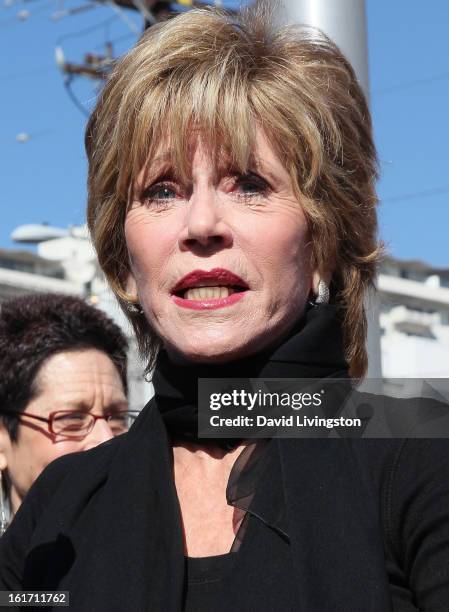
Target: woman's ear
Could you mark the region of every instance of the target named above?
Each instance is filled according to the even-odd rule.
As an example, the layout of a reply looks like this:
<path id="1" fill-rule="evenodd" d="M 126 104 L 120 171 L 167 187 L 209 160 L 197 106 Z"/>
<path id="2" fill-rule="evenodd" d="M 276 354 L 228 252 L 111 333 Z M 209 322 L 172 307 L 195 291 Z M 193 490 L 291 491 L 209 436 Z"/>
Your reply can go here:
<path id="1" fill-rule="evenodd" d="M 125 282 L 124 287 L 126 292 L 129 297 L 128 298 L 130 302 L 138 302 L 137 285 L 134 277 L 131 271 L 129 271 Z"/>
<path id="2" fill-rule="evenodd" d="M 130 272 L 129 271 L 125 284 L 125 288 L 127 293 L 131 296 L 137 300 L 137 286 L 134 275 Z"/>
<path id="3" fill-rule="evenodd" d="M 139 297 L 137 291 L 137 286 L 135 278 L 131 272 L 129 272 L 124 285 L 124 291 L 120 296 L 124 303 L 129 313 L 141 315 L 143 312 L 139 302 Z"/>
<path id="4" fill-rule="evenodd" d="M 8 432 L 3 422 L 0 421 L 0 471 L 5 470 L 8 466 L 8 457 L 10 453 L 11 444 L 11 440 Z"/>

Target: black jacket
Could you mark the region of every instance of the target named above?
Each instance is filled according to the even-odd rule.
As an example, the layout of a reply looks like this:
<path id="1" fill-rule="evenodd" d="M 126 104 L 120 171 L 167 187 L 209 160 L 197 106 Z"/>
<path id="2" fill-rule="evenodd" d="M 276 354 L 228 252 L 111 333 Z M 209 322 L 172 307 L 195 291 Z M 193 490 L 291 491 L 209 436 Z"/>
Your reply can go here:
<path id="1" fill-rule="evenodd" d="M 261 488 L 254 502 L 267 525 L 287 532 L 292 564 L 288 598 L 290 609 L 306 612 L 407 612 L 415 611 L 444 612 L 449 611 L 449 441 L 443 440 L 282 439 L 271 442 L 271 473 L 262 478 Z M 69 590 L 72 610 L 79 612 L 144 612 L 177 612 L 182 609 L 184 560 L 179 509 L 173 478 L 159 480 L 151 477 L 163 464 L 170 471 L 171 458 L 165 428 L 154 401 L 145 408 L 130 432 L 85 453 L 68 455 L 51 464 L 37 481 L 0 543 L 0 590 Z M 278 610 L 272 601 L 257 601 L 258 585 L 254 582 L 260 560 L 256 540 L 236 554 L 234 578 L 218 609 L 245 612 L 255 610 Z M 157 559 L 150 555 L 156 544 L 160 553 Z M 284 506 L 285 516 L 276 511 Z"/>

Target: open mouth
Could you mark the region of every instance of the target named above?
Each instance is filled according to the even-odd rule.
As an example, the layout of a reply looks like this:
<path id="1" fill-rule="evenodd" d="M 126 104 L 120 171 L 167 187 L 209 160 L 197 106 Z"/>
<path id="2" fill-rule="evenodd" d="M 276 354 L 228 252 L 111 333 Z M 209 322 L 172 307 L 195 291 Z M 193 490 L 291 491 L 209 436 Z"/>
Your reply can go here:
<path id="1" fill-rule="evenodd" d="M 175 286 L 172 291 L 172 298 L 177 305 L 186 308 L 192 308 L 196 310 L 213 309 L 232 305 L 239 301 L 249 289 L 248 285 L 238 276 L 228 270 L 221 268 L 215 268 L 209 271 L 194 270 L 181 279 Z"/>
<path id="2" fill-rule="evenodd" d="M 236 285 L 234 286 L 205 286 L 185 288 L 174 293 L 177 296 L 182 299 L 189 300 L 202 300 L 221 299 L 226 298 L 235 293 L 245 292 L 246 288 Z"/>

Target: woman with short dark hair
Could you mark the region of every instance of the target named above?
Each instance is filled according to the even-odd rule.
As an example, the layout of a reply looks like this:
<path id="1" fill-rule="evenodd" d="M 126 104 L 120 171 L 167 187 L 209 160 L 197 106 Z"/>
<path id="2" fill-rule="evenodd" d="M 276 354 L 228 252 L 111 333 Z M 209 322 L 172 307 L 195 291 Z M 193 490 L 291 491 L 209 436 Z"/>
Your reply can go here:
<path id="1" fill-rule="evenodd" d="M 119 327 L 101 311 L 89 305 L 81 298 L 52 294 L 34 294 L 8 299 L 1 304 L 0 317 L 0 464 L 3 499 L 2 517 L 4 530 L 7 513 L 15 514 L 33 482 L 50 461 L 64 454 L 91 448 L 128 428 L 129 415 L 126 396 L 127 390 L 127 341 Z"/>
<path id="2" fill-rule="evenodd" d="M 195 10 L 149 29 L 137 44 L 113 69 L 87 127 L 86 140 L 89 163 L 89 226 L 101 265 L 137 335 L 149 369 L 154 365 L 155 398 L 146 406 L 128 434 L 87 453 L 58 460 L 42 475 L 1 544 L 0 583 L 4 589 L 68 590 L 72 610 L 178 612 L 222 611 L 387 612 L 447 609 L 449 598 L 449 452 L 445 440 L 284 439 L 204 438 L 198 434 L 198 379 L 288 379 L 312 379 L 318 385 L 334 377 L 347 386 L 349 374 L 360 380 L 367 368 L 364 295 L 374 278 L 378 255 L 375 190 L 376 160 L 368 106 L 351 67 L 333 43 L 319 33 L 275 25 L 257 12 L 238 19 L 215 10 Z M 338 411 L 339 404 L 330 402 L 328 411 Z"/>

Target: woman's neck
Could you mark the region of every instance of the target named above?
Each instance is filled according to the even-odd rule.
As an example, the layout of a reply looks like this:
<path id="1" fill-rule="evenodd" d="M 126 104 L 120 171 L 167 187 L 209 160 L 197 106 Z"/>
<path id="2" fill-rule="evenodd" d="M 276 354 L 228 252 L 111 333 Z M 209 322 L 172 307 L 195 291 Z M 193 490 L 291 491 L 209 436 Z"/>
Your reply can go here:
<path id="1" fill-rule="evenodd" d="M 196 443 L 177 440 L 172 443 L 173 454 L 174 462 L 179 466 L 195 463 L 201 470 L 201 465 L 207 469 L 215 465 L 229 465 L 231 468 L 237 458 L 248 444 L 248 441 L 243 441 L 231 450 L 226 450 L 218 446 L 208 445 L 202 445 L 200 440 Z"/>
<path id="2" fill-rule="evenodd" d="M 244 515 L 242 511 L 227 504 L 226 491 L 232 466 L 247 444 L 241 444 L 228 453 L 219 447 L 182 442 L 178 442 L 173 445 L 173 467 L 174 479 L 178 497 L 183 525 L 185 555 L 193 557 L 203 557 L 229 553 Z"/>

